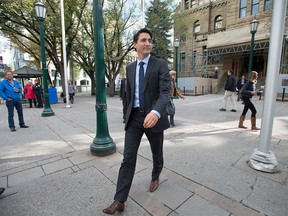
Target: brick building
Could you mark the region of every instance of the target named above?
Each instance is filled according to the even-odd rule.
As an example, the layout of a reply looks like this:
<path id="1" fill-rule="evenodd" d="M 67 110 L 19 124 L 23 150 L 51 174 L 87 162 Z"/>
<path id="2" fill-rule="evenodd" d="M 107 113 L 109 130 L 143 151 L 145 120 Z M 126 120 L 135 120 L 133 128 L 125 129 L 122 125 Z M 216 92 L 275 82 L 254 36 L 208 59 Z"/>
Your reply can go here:
<path id="1" fill-rule="evenodd" d="M 259 21 L 258 30 L 255 36 L 253 65 L 252 69 L 258 71 L 260 83 L 264 84 L 265 80 L 269 45 L 272 10 L 272 0 L 182 0 L 176 11 L 174 30 L 174 37 L 180 40 L 180 44 L 178 50 L 178 77 L 208 77 L 217 78 L 220 86 L 225 82 L 227 69 L 233 69 L 236 77 L 238 77 L 248 72 L 248 68 L 251 38 L 250 27 L 250 22 L 255 19 Z M 280 73 L 287 74 L 288 70 L 287 52 L 288 48 L 287 43 L 288 37 L 287 32 L 287 22 L 283 36 L 283 46 Z"/>

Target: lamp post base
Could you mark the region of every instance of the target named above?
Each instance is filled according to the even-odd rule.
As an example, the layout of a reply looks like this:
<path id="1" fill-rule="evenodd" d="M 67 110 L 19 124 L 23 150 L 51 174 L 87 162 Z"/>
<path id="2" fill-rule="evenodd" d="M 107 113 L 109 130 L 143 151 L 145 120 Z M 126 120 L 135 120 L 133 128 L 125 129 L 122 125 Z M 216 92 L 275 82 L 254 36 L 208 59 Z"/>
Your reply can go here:
<path id="1" fill-rule="evenodd" d="M 253 151 L 248 164 L 251 168 L 264 172 L 271 173 L 275 173 L 279 171 L 278 167 L 278 163 L 276 158 L 273 152 L 271 151 L 267 154 L 268 153 L 260 152 L 257 148 Z"/>
<path id="2" fill-rule="evenodd" d="M 54 111 L 53 113 L 52 109 L 50 109 L 44 108 L 43 112 L 41 114 L 42 117 L 45 117 L 54 116 Z"/>
<path id="3" fill-rule="evenodd" d="M 112 139 L 111 138 L 103 139 L 95 138 L 93 142 L 90 146 L 90 151 L 92 155 L 101 156 L 106 156 L 112 154 L 116 152 L 116 145 Z"/>

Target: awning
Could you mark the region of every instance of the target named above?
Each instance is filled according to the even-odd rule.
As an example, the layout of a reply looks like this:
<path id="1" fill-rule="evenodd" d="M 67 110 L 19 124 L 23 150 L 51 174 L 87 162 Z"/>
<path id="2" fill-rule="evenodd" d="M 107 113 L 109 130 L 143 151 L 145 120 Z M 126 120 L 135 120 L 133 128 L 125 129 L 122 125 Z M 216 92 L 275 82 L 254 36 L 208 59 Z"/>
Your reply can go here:
<path id="1" fill-rule="evenodd" d="M 251 41 L 251 38 L 250 27 L 248 24 L 247 26 L 240 28 L 228 30 L 208 35 L 207 42 L 207 48 L 208 50 L 226 47 L 234 47 L 238 45 L 244 44 L 249 45 Z M 269 29 L 268 31 L 267 28 L 267 24 L 263 23 L 260 23 L 258 27 L 258 31 L 255 35 L 255 44 L 259 41 L 264 41 L 268 42 L 270 37 Z"/>
<path id="2" fill-rule="evenodd" d="M 18 69 L 12 72 L 13 73 L 13 77 L 16 78 L 27 78 L 27 79 L 40 77 L 42 76 L 42 72 L 40 72 L 32 68 L 25 66 L 23 67 Z"/>

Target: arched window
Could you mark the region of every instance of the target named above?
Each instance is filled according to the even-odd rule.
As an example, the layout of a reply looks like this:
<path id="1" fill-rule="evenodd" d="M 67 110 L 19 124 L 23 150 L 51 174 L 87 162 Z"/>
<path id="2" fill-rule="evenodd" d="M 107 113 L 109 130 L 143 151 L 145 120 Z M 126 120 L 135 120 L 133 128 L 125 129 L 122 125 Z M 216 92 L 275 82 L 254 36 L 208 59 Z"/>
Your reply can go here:
<path id="1" fill-rule="evenodd" d="M 198 20 L 194 22 L 194 33 L 199 33 L 200 31 L 200 21 Z"/>
<path id="2" fill-rule="evenodd" d="M 219 15 L 215 17 L 214 24 L 214 30 L 217 30 L 222 28 L 222 20 L 223 20 L 221 15 Z"/>

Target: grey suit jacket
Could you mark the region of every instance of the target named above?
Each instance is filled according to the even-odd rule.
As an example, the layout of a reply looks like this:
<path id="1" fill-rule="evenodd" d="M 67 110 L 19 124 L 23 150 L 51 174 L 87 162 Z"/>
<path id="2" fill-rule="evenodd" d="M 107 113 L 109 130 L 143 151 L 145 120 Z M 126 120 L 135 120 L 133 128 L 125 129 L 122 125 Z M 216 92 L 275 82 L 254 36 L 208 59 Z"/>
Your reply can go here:
<path id="1" fill-rule="evenodd" d="M 171 93 L 171 80 L 169 74 L 168 66 L 166 61 L 151 56 L 149 59 L 145 76 L 144 91 L 144 96 L 145 110 L 147 114 L 152 110 L 155 110 L 159 112 L 161 116 L 156 125 L 152 129 L 152 131 L 157 132 L 162 131 L 170 127 L 166 110 L 167 103 L 169 102 Z M 129 124 L 129 120 L 133 106 L 134 101 L 135 83 L 136 67 L 137 61 L 130 64 L 126 67 L 127 87 L 127 100 L 128 106 L 126 119 L 125 130 Z"/>

